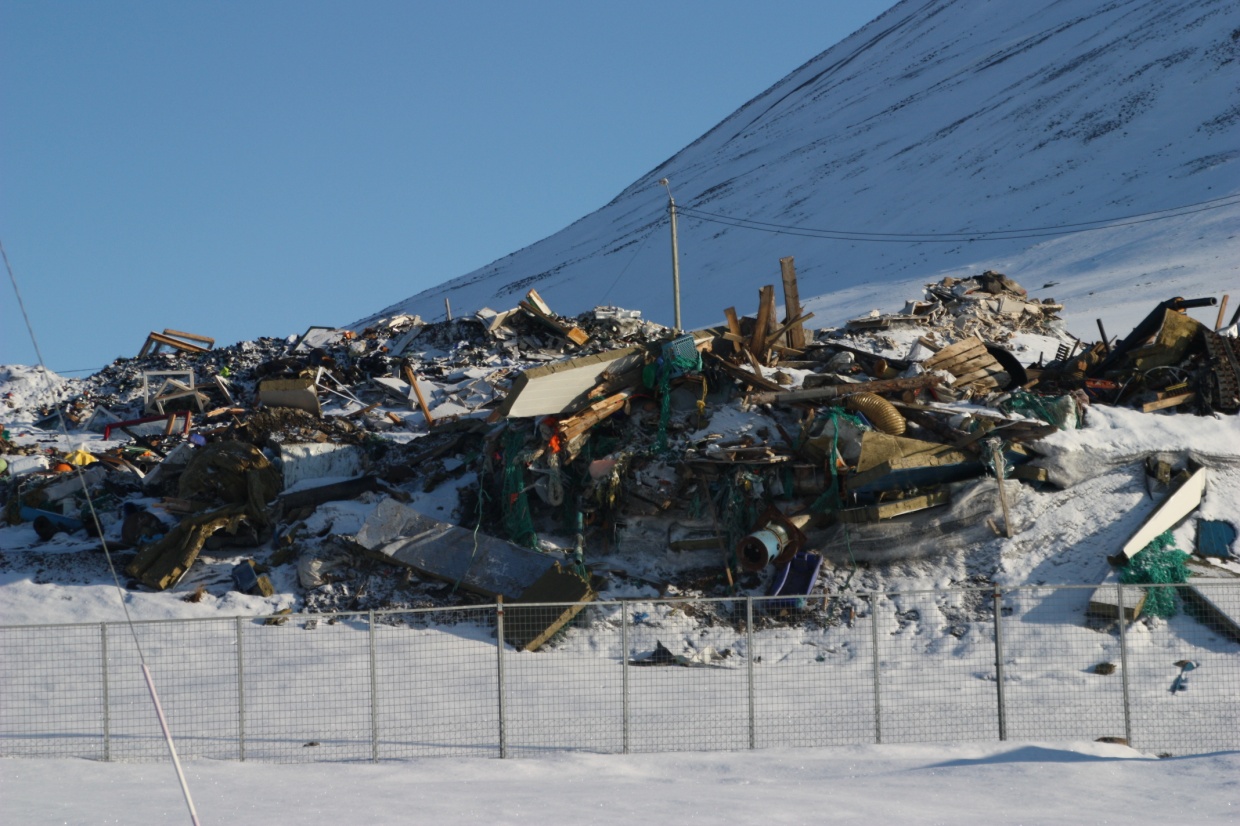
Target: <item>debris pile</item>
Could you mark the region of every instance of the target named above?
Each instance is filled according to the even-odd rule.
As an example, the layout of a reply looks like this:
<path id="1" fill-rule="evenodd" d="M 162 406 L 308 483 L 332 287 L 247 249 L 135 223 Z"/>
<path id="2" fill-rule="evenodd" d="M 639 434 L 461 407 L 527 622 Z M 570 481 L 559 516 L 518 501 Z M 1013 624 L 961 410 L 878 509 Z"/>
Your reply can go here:
<path id="1" fill-rule="evenodd" d="M 919 327 L 942 331 L 945 335 L 957 337 L 977 336 L 993 343 L 1003 343 L 1022 331 L 1062 337 L 1064 329 L 1058 314 L 1064 307 L 1052 299 L 1030 300 L 1025 289 L 1006 275 L 992 271 L 986 271 L 979 275 L 963 279 L 947 277 L 938 283 L 926 285 L 924 300 L 909 301 L 900 313 L 881 314 L 876 309 L 867 317 L 850 320 L 846 329 L 850 331 L 883 330 L 895 327 Z"/>
<path id="2" fill-rule="evenodd" d="M 1014 534 L 1010 504 L 1050 481 L 1029 446 L 1060 428 L 1080 427 L 1092 404 L 1134 404 L 1144 409 L 1235 413 L 1240 407 L 1236 338 L 1207 329 L 1183 312 L 1203 302 L 1170 299 L 1122 341 L 1085 345 L 1062 331 L 1059 303 L 1031 301 L 1016 281 L 994 272 L 932 284 L 900 313 L 852 320 L 844 330 L 806 331 L 791 258 L 781 260 L 785 315 L 777 315 L 774 285 L 763 286 L 753 315 L 724 308 L 725 325 L 693 331 L 672 330 L 642 319 L 638 311 L 603 306 L 574 318 L 558 316 L 534 289 L 515 308 L 430 323 L 402 314 L 360 332 L 313 326 L 303 336 L 215 347 L 211 338 L 170 330 L 150 335 L 137 358 L 118 360 L 87 380 L 64 383 L 24 427 L 3 434 L 4 508 L 9 524 L 31 522 L 42 539 L 81 530 L 128 554 L 124 569 L 134 586 L 161 590 L 184 584 L 201 553 L 241 547 L 246 558 L 230 560 L 229 588 L 270 595 L 278 568 L 294 571 L 304 611 L 454 604 L 503 598 L 522 617 L 515 645 L 536 649 L 577 614 L 520 604 L 583 603 L 600 594 L 770 594 L 769 622 L 784 612 L 839 618 L 830 601 L 866 564 Z M 1029 332 L 1054 336 L 1063 344 L 1053 361 L 1024 364 L 1004 345 Z M 40 438 L 62 423 L 81 447 L 62 454 Z M 903 325 L 914 333 L 902 349 L 889 332 Z"/>

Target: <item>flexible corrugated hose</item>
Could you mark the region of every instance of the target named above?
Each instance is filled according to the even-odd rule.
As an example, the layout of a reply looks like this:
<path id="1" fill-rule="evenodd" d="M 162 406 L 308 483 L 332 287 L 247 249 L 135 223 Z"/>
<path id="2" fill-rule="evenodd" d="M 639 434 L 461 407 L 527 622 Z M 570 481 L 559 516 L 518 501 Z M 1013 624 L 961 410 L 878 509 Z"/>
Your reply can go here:
<path id="1" fill-rule="evenodd" d="M 907 423 L 903 417 L 889 401 L 872 393 L 857 393 L 845 397 L 844 401 L 845 405 L 849 410 L 862 413 L 873 425 L 876 429 L 886 434 L 899 436 L 905 433 Z"/>

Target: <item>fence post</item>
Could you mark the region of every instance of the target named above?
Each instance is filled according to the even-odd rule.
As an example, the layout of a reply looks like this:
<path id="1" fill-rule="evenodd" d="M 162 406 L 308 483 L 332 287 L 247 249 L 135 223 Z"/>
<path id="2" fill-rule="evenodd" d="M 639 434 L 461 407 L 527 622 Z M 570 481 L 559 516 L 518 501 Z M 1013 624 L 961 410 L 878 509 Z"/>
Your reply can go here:
<path id="1" fill-rule="evenodd" d="M 496 605 L 497 670 L 498 687 L 499 745 L 499 755 L 502 760 L 507 757 L 505 685 L 504 662 L 504 621 L 503 596 L 498 594 Z"/>
<path id="2" fill-rule="evenodd" d="M 101 637 L 101 657 L 102 665 L 103 739 L 104 761 L 109 762 L 111 758 L 110 749 L 110 711 L 107 627 L 107 623 L 100 623 Z"/>
<path id="3" fill-rule="evenodd" d="M 754 657 L 753 612 L 753 595 L 746 595 L 746 611 L 747 615 L 746 622 L 747 647 L 748 719 L 748 740 L 750 749 L 756 748 L 755 727 L 754 672 Z"/>
<path id="4" fill-rule="evenodd" d="M 621 658 L 622 674 L 622 720 L 623 754 L 630 754 L 630 722 L 628 658 L 629 654 L 628 619 L 626 604 L 621 601 L 622 654 Z"/>
<path id="5" fill-rule="evenodd" d="M 245 707 L 244 674 L 243 627 L 243 619 L 240 615 L 235 620 L 237 675 L 238 707 L 238 730 L 239 760 L 244 762 L 246 758 L 245 753 Z"/>
<path id="6" fill-rule="evenodd" d="M 1002 594 L 999 587 L 995 586 L 993 592 L 994 631 L 996 668 L 997 703 L 999 737 L 1000 741 L 1006 741 L 1007 736 L 1004 679 L 1002 634 L 1001 625 L 1001 602 Z"/>
<path id="7" fill-rule="evenodd" d="M 879 638 L 877 620 L 877 606 L 878 594 L 876 592 L 870 594 L 870 612 L 873 658 L 873 681 L 875 728 L 875 744 L 882 744 L 881 706 L 880 673 Z"/>
<path id="8" fill-rule="evenodd" d="M 1122 691 L 1125 735 L 1125 741 L 1131 748 L 1132 744 L 1131 716 L 1130 711 L 1130 690 L 1128 672 L 1128 663 L 1126 645 L 1126 625 L 1122 583 L 1117 581 L 1117 622 L 1119 630 L 1120 653 L 1121 661 Z"/>
<path id="9" fill-rule="evenodd" d="M 379 762 L 379 755 L 378 717 L 377 700 L 377 676 L 375 630 L 375 614 L 373 608 L 368 613 L 369 643 L 370 704 L 371 722 L 371 740 L 372 762 Z"/>

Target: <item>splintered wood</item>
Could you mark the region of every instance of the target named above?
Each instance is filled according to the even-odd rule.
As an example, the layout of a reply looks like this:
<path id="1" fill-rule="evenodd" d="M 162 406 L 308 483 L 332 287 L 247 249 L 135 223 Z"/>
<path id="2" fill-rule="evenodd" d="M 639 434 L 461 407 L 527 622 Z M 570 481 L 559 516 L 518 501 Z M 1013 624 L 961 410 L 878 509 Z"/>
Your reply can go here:
<path id="1" fill-rule="evenodd" d="M 1007 385 L 1009 377 L 997 360 L 989 353 L 980 337 L 973 336 L 939 350 L 935 355 L 923 362 L 924 368 L 929 371 L 943 370 L 953 375 L 955 379 L 950 386 L 954 389 L 967 387 L 977 390 L 988 390 Z"/>

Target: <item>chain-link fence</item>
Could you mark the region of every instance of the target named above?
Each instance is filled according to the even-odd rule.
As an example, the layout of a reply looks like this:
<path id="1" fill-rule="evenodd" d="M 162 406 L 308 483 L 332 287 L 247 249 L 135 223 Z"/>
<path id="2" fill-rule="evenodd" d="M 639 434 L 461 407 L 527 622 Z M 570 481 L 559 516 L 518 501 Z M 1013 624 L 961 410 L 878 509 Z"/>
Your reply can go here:
<path id="1" fill-rule="evenodd" d="M 566 606 L 517 605 L 363 613 L 0 628 L 0 755 L 124 760 L 163 760 L 167 754 L 140 665 L 148 664 L 181 756 L 281 762 L 383 760 L 422 756 L 518 756 L 558 751 L 647 752 L 886 743 L 1115 738 L 1147 751 L 1181 754 L 1240 748 L 1240 579 L 1173 586 L 969 588 L 915 592 L 847 593 L 801 599 L 744 597 L 590 603 L 535 652 L 496 641 L 535 638 Z M 1174 588 L 1179 612 L 1170 617 L 1117 622 L 1156 587 Z"/>

